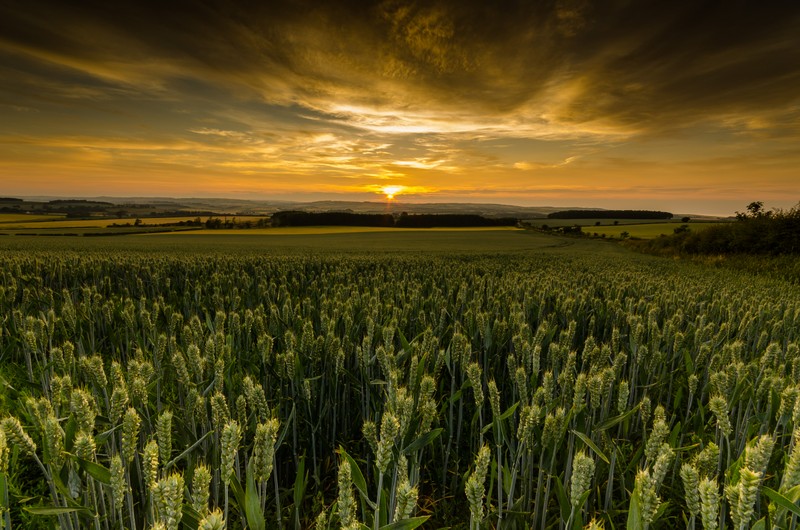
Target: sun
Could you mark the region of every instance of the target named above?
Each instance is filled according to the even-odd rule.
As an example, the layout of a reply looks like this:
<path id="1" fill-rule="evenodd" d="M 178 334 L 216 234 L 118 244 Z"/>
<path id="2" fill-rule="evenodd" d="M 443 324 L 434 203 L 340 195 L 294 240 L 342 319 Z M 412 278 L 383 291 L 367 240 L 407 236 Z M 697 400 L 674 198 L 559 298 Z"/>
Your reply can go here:
<path id="1" fill-rule="evenodd" d="M 388 200 L 393 200 L 397 194 L 403 191 L 404 187 L 402 186 L 395 185 L 393 186 L 385 186 L 381 188 L 381 192 L 385 195 Z"/>

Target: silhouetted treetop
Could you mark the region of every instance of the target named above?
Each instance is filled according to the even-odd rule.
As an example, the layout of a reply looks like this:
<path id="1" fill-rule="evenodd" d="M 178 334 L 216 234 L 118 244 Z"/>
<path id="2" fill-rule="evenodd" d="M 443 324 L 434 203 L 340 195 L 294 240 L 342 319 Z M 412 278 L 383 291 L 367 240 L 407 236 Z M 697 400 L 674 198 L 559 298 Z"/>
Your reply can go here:
<path id="1" fill-rule="evenodd" d="M 548 218 L 557 219 L 670 219 L 674 216 L 671 212 L 640 210 L 565 210 L 548 214 Z"/>

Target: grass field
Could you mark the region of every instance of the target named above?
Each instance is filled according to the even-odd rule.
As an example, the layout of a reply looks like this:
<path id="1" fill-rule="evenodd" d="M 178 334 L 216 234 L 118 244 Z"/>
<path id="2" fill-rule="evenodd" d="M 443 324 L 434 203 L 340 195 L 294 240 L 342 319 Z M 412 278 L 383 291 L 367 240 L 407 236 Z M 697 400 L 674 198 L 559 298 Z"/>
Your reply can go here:
<path id="1" fill-rule="evenodd" d="M 133 224 L 135 219 L 113 219 L 105 218 L 78 220 L 70 220 L 60 216 L 0 214 L 0 232 L 22 234 L 29 233 L 42 234 L 50 232 L 62 234 L 85 233 L 94 235 L 106 229 L 111 233 L 121 234 L 127 232 L 125 228 L 110 226 L 114 224 Z M 621 232 L 628 232 L 630 237 L 648 239 L 670 234 L 681 224 L 677 221 L 666 222 L 655 220 L 620 220 L 618 225 L 607 219 L 564 220 L 560 219 L 538 219 L 529 221 L 532 226 L 546 225 L 553 227 L 578 225 L 583 227 L 585 233 L 603 235 L 608 238 L 620 238 Z M 292 227 L 237 230 L 225 230 L 226 235 L 267 235 L 274 236 L 340 234 L 351 233 L 382 233 L 392 231 L 414 231 L 418 230 L 437 231 L 479 231 L 518 230 L 512 227 L 487 227 L 458 229 L 448 228 L 414 229 L 363 227 L 321 227 Z M 157 218 L 141 218 L 140 228 L 195 220 L 196 216 Z M 222 219 L 235 219 L 240 223 L 250 221 L 254 223 L 265 218 L 262 216 L 230 216 Z M 195 236 L 206 236 L 219 234 L 219 230 L 198 229 L 191 232 Z M 697 230 L 715 223 L 697 221 L 690 224 L 690 229 Z M 595 222 L 600 222 L 601 226 L 595 226 Z M 204 222 L 206 217 L 200 217 Z"/>
<path id="2" fill-rule="evenodd" d="M 300 227 L 260 228 L 240 230 L 226 230 L 225 234 L 236 235 L 267 235 L 274 236 L 339 234 L 358 233 L 375 234 L 395 232 L 414 232 L 418 233 L 431 232 L 490 232 L 513 231 L 523 231 L 515 227 L 476 227 L 454 228 L 445 227 L 423 228 L 364 227 L 352 226 L 304 226 Z M 192 232 L 192 235 L 219 235 L 221 230 L 211 230 L 203 229 Z"/>
<path id="3" fill-rule="evenodd" d="M 533 226 L 540 227 L 544 225 L 551 227 L 572 226 L 576 225 L 588 227 L 594 225 L 599 222 L 601 226 L 614 226 L 615 220 L 606 218 L 576 219 L 562 219 L 536 218 L 522 221 Z M 620 219 L 615 221 L 620 225 L 639 224 L 659 224 L 680 223 L 679 219 L 666 221 L 662 219 Z"/>
<path id="4" fill-rule="evenodd" d="M 192 232 L 119 237 L 33 236 L 0 236 L 0 249 L 23 251 L 32 249 L 99 250 L 129 251 L 140 253 L 153 252 L 244 254 L 254 252 L 276 253 L 285 252 L 320 253 L 407 252 L 449 253 L 454 252 L 480 253 L 571 250 L 571 252 L 627 252 L 611 242 L 568 239 L 535 232 L 515 229 L 445 230 L 410 230 L 392 229 L 388 231 L 346 231 L 333 227 L 328 233 L 310 232 L 306 229 L 273 229 L 277 231 L 297 230 L 302 233 L 287 233 L 274 237 L 256 234 L 257 230 L 210 230 L 199 237 Z"/>
<path id="5" fill-rule="evenodd" d="M 664 235 L 669 235 L 673 234 L 675 229 L 682 225 L 681 223 L 668 222 L 670 223 L 653 223 L 631 224 L 603 226 L 596 226 L 592 225 L 582 227 L 585 234 L 593 234 L 604 235 L 609 238 L 620 238 L 623 232 L 627 232 L 630 237 L 645 239 L 652 239 Z M 689 230 L 698 231 L 713 226 L 719 225 L 721 223 L 706 222 L 688 223 Z"/>
<path id="6" fill-rule="evenodd" d="M 46 221 L 55 221 L 63 219 L 66 215 L 62 214 L 50 214 L 44 215 L 30 214 L 0 213 L 0 224 L 11 223 L 43 222 Z"/>
<path id="7" fill-rule="evenodd" d="M 620 219 L 616 221 L 607 219 L 534 219 L 523 221 L 534 227 L 541 227 L 546 226 L 550 228 L 581 226 L 584 233 L 590 235 L 604 236 L 608 238 L 619 238 L 623 232 L 628 232 L 630 238 L 650 239 L 665 235 L 670 235 L 674 233 L 674 229 L 684 224 L 678 219 L 666 221 L 659 220 Z M 726 221 L 703 220 L 692 220 L 687 224 L 691 230 L 701 230 L 706 227 L 716 225 Z"/>
<path id="8" fill-rule="evenodd" d="M 133 223 L 133 220 L 104 219 L 92 220 L 52 220 L 52 218 L 40 221 L 10 221 L 0 224 L 0 231 L 7 233 L 24 234 L 45 234 L 50 232 L 60 234 L 103 234 L 118 234 L 137 231 L 158 225 L 190 220 L 195 218 L 172 217 L 174 218 L 163 218 L 142 219 L 142 224 L 135 230 L 130 227 L 111 227 L 112 224 Z M 465 232 L 495 232 L 506 231 L 517 232 L 522 230 L 514 227 L 433 228 L 423 229 L 337 226 L 257 228 L 249 229 L 219 229 L 211 230 L 192 227 L 190 233 L 194 236 L 211 236 L 223 234 L 227 236 L 286 236 L 340 234 L 357 233 L 374 234 L 396 232 L 448 232 L 452 233 Z M 670 234 L 678 224 L 672 223 L 648 223 L 644 224 L 628 224 L 616 226 L 586 226 L 583 231 L 588 234 L 604 234 L 610 238 L 619 238 L 622 231 L 627 231 L 630 236 L 645 239 L 657 237 L 663 234 Z M 179 235 L 182 231 L 167 231 L 147 235 Z M 249 220 L 257 221 L 260 217 L 242 217 L 236 219 L 241 222 Z M 711 224 L 699 224 L 691 225 L 691 229 L 700 229 Z"/>
<path id="9" fill-rule="evenodd" d="M 86 219 L 64 219 L 64 216 L 49 216 L 6 214 L 12 217 L 5 222 L 0 213 L 0 222 L 4 223 L 1 228 L 6 230 L 19 229 L 35 229 L 39 230 L 64 229 L 106 228 L 114 224 L 134 224 L 137 218 L 108 218 Z M 182 216 L 180 217 L 166 217 L 140 218 L 142 226 L 162 225 L 195 220 L 199 216 Z M 213 217 L 230 220 L 234 219 L 238 222 L 257 221 L 264 218 L 263 216 L 241 216 L 237 217 L 231 216 Z M 201 221 L 205 222 L 208 217 L 201 217 Z"/>

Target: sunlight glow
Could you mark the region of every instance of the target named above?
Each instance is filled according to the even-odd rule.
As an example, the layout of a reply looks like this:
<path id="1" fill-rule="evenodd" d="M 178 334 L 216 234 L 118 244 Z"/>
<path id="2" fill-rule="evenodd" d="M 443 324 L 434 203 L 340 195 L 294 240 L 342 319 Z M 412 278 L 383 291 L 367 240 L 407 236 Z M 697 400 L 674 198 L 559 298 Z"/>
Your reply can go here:
<path id="1" fill-rule="evenodd" d="M 397 185 L 393 185 L 391 186 L 385 186 L 381 188 L 381 192 L 385 195 L 388 200 L 393 200 L 398 193 L 404 191 L 405 187 Z"/>

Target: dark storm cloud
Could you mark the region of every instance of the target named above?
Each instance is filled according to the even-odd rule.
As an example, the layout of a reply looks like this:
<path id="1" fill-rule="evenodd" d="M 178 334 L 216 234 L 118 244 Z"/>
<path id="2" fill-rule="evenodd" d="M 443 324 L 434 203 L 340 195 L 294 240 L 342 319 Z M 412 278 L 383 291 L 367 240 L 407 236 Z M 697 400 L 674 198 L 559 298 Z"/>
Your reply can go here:
<path id="1" fill-rule="evenodd" d="M 632 134 L 685 126 L 703 120 L 762 119 L 779 109 L 797 105 L 800 85 L 799 3 L 711 2 L 593 2 L 574 0 L 539 2 L 414 2 L 389 0 L 382 2 L 82 2 L 75 6 L 60 2 L 4 2 L 0 22 L 0 48 L 18 63 L 33 60 L 26 76 L 50 67 L 49 84 L 67 83 L 77 70 L 101 81 L 94 83 L 68 83 L 75 88 L 134 90 L 161 97 L 174 96 L 175 87 L 190 80 L 220 86 L 243 98 L 255 97 L 277 105 L 299 105 L 334 120 L 383 131 L 461 131 L 482 128 L 536 134 Z"/>

